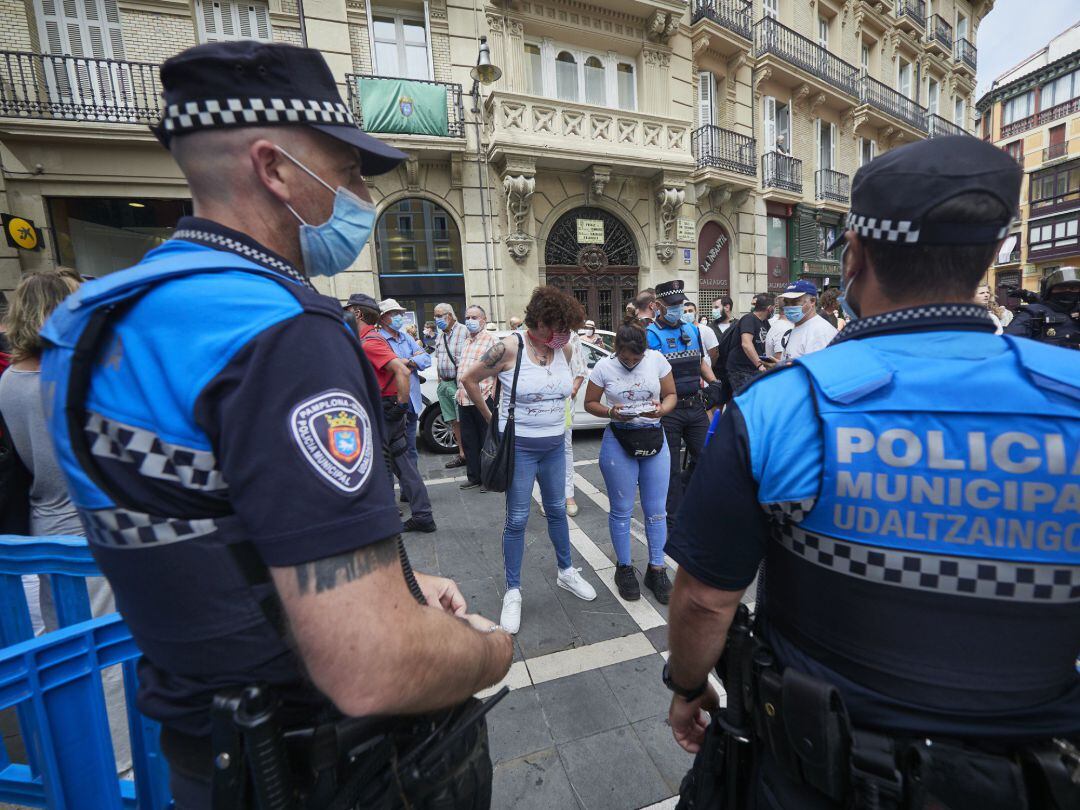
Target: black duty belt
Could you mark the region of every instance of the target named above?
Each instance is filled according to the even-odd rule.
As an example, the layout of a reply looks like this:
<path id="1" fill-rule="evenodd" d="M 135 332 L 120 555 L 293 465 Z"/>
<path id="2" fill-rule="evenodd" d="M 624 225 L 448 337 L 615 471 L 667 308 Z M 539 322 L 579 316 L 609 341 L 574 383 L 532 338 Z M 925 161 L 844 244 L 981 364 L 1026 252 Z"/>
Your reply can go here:
<path id="1" fill-rule="evenodd" d="M 453 376 L 451 377 L 440 377 L 440 381 L 445 382 L 455 382 L 457 377 Z"/>

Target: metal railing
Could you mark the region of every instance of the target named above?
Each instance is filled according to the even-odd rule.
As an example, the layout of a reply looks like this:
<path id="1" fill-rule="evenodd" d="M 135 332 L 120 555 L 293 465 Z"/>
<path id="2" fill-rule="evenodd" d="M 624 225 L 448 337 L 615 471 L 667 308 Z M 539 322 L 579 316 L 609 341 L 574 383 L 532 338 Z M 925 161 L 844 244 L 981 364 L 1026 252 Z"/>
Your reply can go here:
<path id="1" fill-rule="evenodd" d="M 704 19 L 709 19 L 747 39 L 751 39 L 753 14 L 751 3 L 740 0 L 695 0 L 692 20 L 692 24 Z"/>
<path id="2" fill-rule="evenodd" d="M 1002 126 L 1001 131 L 1001 137 L 1006 138 L 1035 127 L 1067 116 L 1080 111 L 1080 96 L 1053 106 L 1027 117 Z"/>
<path id="3" fill-rule="evenodd" d="M 407 81 L 412 83 L 439 86 L 446 89 L 447 115 L 447 127 L 449 137 L 464 138 L 464 115 L 462 101 L 462 86 L 458 83 L 380 76 L 369 74 L 357 74 L 347 73 L 348 103 L 355 119 L 360 126 L 364 126 L 362 106 L 357 82 L 361 79 L 372 80 Z M 380 132 L 377 128 L 368 132 Z"/>
<path id="4" fill-rule="evenodd" d="M 756 143 L 753 138 L 713 125 L 705 125 L 694 130 L 691 135 L 691 145 L 697 168 L 713 167 L 753 177 L 757 171 Z"/>
<path id="5" fill-rule="evenodd" d="M 947 120 L 936 114 L 929 114 L 928 119 L 928 129 L 930 138 L 940 137 L 954 135 L 964 135 L 969 134 L 960 126 Z"/>
<path id="6" fill-rule="evenodd" d="M 815 182 L 816 200 L 830 200 L 843 203 L 850 202 L 850 179 L 848 175 L 829 169 L 820 169 L 815 172 Z"/>
<path id="7" fill-rule="evenodd" d="M 1068 155 L 1068 141 L 1062 141 L 1062 142 L 1050 144 L 1042 150 L 1042 160 L 1044 163 L 1051 160 L 1055 160 L 1064 157 Z"/>
<path id="8" fill-rule="evenodd" d="M 957 38 L 955 46 L 955 56 L 956 60 L 966 65 L 974 72 L 977 66 L 977 49 L 970 41 L 965 38 Z"/>
<path id="9" fill-rule="evenodd" d="M 0 116 L 109 123 L 151 124 L 159 121 L 161 109 L 159 66 L 151 63 L 7 51 L 0 51 Z"/>
<path id="10" fill-rule="evenodd" d="M 926 22 L 926 8 L 924 0 L 897 0 L 896 7 L 896 15 L 898 20 L 906 17 L 912 20 L 921 28 L 925 28 Z"/>
<path id="11" fill-rule="evenodd" d="M 776 188 L 798 193 L 802 192 L 802 162 L 796 158 L 776 152 L 768 152 L 762 156 L 762 183 L 764 188 Z"/>
<path id="12" fill-rule="evenodd" d="M 929 42 L 935 42 L 941 45 L 947 52 L 951 52 L 953 43 L 953 28 L 946 20 L 936 13 L 930 20 L 927 38 Z"/>
<path id="13" fill-rule="evenodd" d="M 899 119 L 922 131 L 927 131 L 927 120 L 928 110 L 900 93 L 868 75 L 863 75 L 859 82 L 859 98 L 862 103 L 867 103 Z"/>
<path id="14" fill-rule="evenodd" d="M 771 53 L 791 64 L 823 80 L 851 96 L 858 96 L 859 70 L 811 40 L 801 35 L 770 17 L 763 17 L 754 24 L 754 40 L 755 56 Z"/>

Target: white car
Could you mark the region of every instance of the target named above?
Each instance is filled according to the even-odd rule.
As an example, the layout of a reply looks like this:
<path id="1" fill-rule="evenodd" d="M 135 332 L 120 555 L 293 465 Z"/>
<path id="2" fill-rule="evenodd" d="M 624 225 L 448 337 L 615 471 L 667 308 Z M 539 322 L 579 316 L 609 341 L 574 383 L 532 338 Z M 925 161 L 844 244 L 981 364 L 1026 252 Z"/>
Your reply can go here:
<path id="1" fill-rule="evenodd" d="M 438 375 L 433 362 L 432 367 L 420 373 L 422 381 L 421 388 L 423 407 L 419 422 L 419 437 L 430 450 L 439 453 L 453 453 L 457 451 L 457 446 L 452 432 L 448 424 L 443 420 L 437 396 Z M 584 410 L 584 394 L 585 384 L 583 384 L 575 401 L 574 429 L 594 429 L 606 427 L 608 418 L 595 416 Z M 582 347 L 587 366 L 590 370 L 600 359 L 611 354 L 608 349 L 583 342 Z M 509 335 L 509 331 L 502 330 L 495 333 L 495 338 L 500 339 Z M 611 333 L 599 332 L 606 337 Z"/>

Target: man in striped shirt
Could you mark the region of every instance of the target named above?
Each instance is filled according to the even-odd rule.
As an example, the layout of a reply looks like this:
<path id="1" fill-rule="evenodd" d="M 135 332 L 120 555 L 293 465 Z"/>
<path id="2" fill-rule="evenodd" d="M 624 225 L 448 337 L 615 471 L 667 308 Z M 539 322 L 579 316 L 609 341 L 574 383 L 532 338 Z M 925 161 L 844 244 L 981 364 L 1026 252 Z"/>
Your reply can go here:
<path id="1" fill-rule="evenodd" d="M 468 480 L 461 484 L 461 489 L 483 488 L 481 484 L 480 455 L 488 425 L 476 406 L 469 398 L 463 386 L 458 386 L 456 398 L 461 440 L 459 445 L 463 448 Z M 466 309 L 465 338 L 457 369 L 459 380 L 473 366 L 481 362 L 484 355 L 496 342 L 494 335 L 487 330 L 487 316 L 485 310 L 477 304 Z M 480 389 L 490 410 L 494 411 L 495 406 L 493 401 L 495 378 L 488 378 L 480 382 Z"/>
<path id="2" fill-rule="evenodd" d="M 457 381 L 459 363 L 467 334 L 465 327 L 457 321 L 453 307 L 447 303 L 439 303 L 434 310 L 435 323 L 437 331 L 435 342 L 435 359 L 439 382 L 437 388 L 437 392 L 442 418 L 451 427 L 458 449 L 458 455 L 444 466 L 448 469 L 464 466 L 465 462 L 455 396 L 458 388 Z"/>

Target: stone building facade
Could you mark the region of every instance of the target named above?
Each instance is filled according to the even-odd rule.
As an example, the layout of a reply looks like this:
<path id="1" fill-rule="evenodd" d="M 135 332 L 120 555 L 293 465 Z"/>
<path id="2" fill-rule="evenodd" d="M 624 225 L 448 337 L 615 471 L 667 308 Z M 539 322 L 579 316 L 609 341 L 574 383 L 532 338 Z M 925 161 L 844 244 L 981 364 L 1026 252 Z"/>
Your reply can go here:
<path id="1" fill-rule="evenodd" d="M 555 283 L 576 295 L 603 329 L 617 325 L 624 304 L 639 290 L 676 277 L 707 307 L 715 297 L 730 295 L 744 312 L 752 295 L 802 276 L 837 284 L 836 262 L 823 248 L 848 206 L 851 176 L 864 160 L 911 140 L 967 130 L 971 123 L 978 25 L 993 0 L 754 0 L 613 0 L 603 3 L 556 0 L 106 0 L 0 0 L 0 15 L 12 50 L 0 57 L 0 210 L 33 221 L 42 234 L 43 249 L 29 251 L 0 244 L 0 289 L 11 289 L 22 273 L 64 262 L 94 276 L 124 267 L 163 238 L 190 205 L 182 177 L 146 128 L 159 109 L 156 66 L 170 55 L 201 41 L 249 36 L 322 49 L 357 116 L 411 156 L 402 169 L 371 181 L 380 217 L 373 240 L 349 271 L 319 284 L 342 300 L 355 290 L 396 297 L 424 321 L 439 300 L 480 302 L 499 323 L 521 310 L 537 283 Z M 483 35 L 502 77 L 477 87 L 470 76 Z M 385 123 L 399 113 L 413 121 L 436 117 L 432 130 Z"/>

